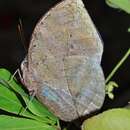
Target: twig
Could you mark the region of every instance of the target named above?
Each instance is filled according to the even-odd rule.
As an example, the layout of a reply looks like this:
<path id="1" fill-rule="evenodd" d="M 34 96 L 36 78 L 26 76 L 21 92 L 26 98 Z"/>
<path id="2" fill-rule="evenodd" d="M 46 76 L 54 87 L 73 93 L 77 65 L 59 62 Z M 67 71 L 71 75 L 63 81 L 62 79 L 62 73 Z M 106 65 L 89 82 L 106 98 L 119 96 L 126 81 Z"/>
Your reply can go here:
<path id="1" fill-rule="evenodd" d="M 108 82 L 114 75 L 119 68 L 124 62 L 128 57 L 130 54 L 130 48 L 129 48 L 125 55 L 123 57 L 118 63 L 112 71 L 108 76 L 106 79 L 106 85 Z"/>

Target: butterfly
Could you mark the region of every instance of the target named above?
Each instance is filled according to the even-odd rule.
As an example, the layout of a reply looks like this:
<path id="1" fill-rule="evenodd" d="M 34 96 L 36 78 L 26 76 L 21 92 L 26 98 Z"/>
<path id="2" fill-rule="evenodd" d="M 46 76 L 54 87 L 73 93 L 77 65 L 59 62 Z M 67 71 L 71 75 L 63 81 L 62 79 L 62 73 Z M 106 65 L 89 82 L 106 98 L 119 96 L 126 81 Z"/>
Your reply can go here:
<path id="1" fill-rule="evenodd" d="M 85 115 L 89 114 L 94 111 L 100 109 L 103 103 L 105 95 L 105 84 L 104 75 L 100 64 L 102 56 L 103 50 L 103 46 L 102 42 L 92 21 L 88 13 L 83 4 L 82 0 L 64 0 L 55 6 L 46 13 L 40 20 L 37 24 L 32 35 L 29 48 L 28 53 L 24 61 L 22 62 L 21 67 L 23 75 L 24 84 L 30 92 L 34 92 L 39 101 L 45 105 L 58 117 L 62 120 L 67 121 L 71 121 Z"/>

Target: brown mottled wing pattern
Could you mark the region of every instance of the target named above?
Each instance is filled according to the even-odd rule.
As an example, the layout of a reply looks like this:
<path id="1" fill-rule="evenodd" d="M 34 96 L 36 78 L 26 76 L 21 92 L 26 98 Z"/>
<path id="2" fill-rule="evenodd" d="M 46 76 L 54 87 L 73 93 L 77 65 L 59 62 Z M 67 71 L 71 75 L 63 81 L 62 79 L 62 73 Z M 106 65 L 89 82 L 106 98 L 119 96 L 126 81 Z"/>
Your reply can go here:
<path id="1" fill-rule="evenodd" d="M 40 20 L 35 29 L 33 33 L 28 53 L 28 66 L 27 71 L 22 70 L 24 74 L 27 79 L 25 83 L 26 84 L 37 90 L 36 95 L 39 100 L 49 108 L 52 112 L 63 120 L 70 121 L 79 117 L 87 114 L 98 109 L 102 106 L 104 99 L 105 93 L 105 89 L 104 76 L 100 64 L 103 50 L 103 46 L 101 41 L 95 28 L 81 0 L 64 0 L 53 8 Z M 30 76 L 31 78 L 27 77 Z"/>

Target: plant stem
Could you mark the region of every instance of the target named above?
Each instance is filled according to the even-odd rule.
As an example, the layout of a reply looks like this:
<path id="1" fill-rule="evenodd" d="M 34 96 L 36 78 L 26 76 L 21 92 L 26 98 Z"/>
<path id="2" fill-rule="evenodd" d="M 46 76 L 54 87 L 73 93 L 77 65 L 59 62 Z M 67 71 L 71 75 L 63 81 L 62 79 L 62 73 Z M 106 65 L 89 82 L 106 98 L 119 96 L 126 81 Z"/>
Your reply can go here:
<path id="1" fill-rule="evenodd" d="M 111 73 L 110 73 L 106 79 L 106 84 L 107 84 L 109 80 L 113 77 L 115 73 L 124 62 L 128 57 L 130 54 L 130 48 L 129 48 L 125 55 L 123 57 L 114 68 Z"/>

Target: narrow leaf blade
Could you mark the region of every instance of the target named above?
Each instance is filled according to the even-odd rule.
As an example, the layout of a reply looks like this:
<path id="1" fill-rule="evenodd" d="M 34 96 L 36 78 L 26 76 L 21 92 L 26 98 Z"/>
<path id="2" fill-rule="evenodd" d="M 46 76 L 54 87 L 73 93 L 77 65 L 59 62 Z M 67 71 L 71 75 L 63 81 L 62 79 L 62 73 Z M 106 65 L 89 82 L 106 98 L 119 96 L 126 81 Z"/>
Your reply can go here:
<path id="1" fill-rule="evenodd" d="M 0 118 L 0 130 L 56 130 L 56 128 L 52 126 L 46 124 L 33 120 L 24 118 L 20 118 L 9 116 L 1 115 Z"/>
<path id="2" fill-rule="evenodd" d="M 5 110 L 5 111 L 17 114 L 19 113 L 22 107 L 22 106 L 20 102 L 15 94 L 16 93 L 14 93 L 7 88 L 0 84 L 0 109 Z"/>
<path id="3" fill-rule="evenodd" d="M 3 84 L 8 85 L 10 85 L 6 87 L 9 88 L 11 88 L 12 89 L 19 94 L 20 94 L 21 98 L 22 97 L 26 104 L 28 109 L 33 113 L 33 114 L 38 116 L 37 119 L 39 116 L 40 121 L 41 119 L 45 120 L 46 118 L 46 120 L 50 119 L 50 123 L 55 124 L 56 124 L 56 123 L 58 120 L 58 118 L 54 116 L 51 112 L 47 111 L 49 110 L 37 100 L 34 98 L 31 102 L 30 99 L 29 95 L 25 93 L 25 92 L 22 88 L 22 86 L 18 83 L 16 79 L 12 78 L 12 76 L 10 72 L 8 70 L 4 69 L 0 69 L 0 78 L 2 79 L 2 83 L 4 79 L 4 82 L 8 82 Z M 22 113 L 20 114 L 24 115 L 28 113 L 25 111 Z"/>

